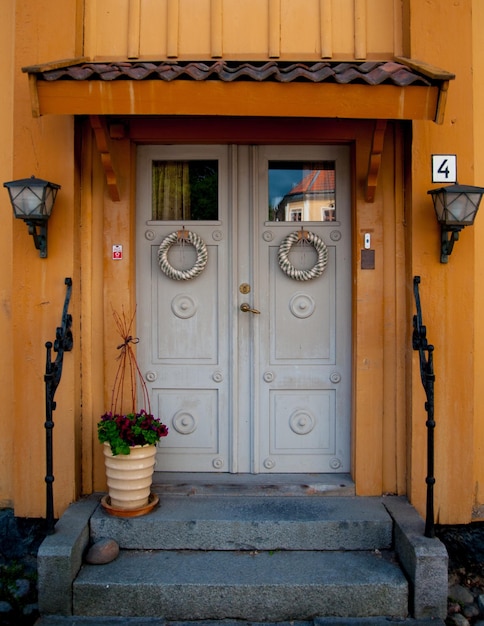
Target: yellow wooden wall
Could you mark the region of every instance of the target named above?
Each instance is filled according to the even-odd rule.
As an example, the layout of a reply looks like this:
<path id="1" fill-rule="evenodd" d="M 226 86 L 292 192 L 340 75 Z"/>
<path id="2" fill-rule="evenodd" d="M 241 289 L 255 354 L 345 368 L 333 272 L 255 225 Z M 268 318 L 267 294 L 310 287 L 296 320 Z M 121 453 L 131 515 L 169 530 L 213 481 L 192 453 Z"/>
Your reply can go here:
<path id="1" fill-rule="evenodd" d="M 13 441 L 14 399 L 13 388 L 12 291 L 12 215 L 7 198 L 4 196 L 0 204 L 0 249 L 2 253 L 2 261 L 0 273 L 0 342 L 2 357 L 0 361 L 0 379 L 2 383 L 0 395 L 3 416 L 0 420 L 0 441 L 2 441 L 2 452 L 0 456 L 0 507 L 12 504 L 14 496 L 13 489 Z M 0 125 L 0 176 L 3 181 L 12 180 L 13 164 L 13 101 L 14 51 L 13 44 L 15 20 L 15 0 L 6 0 L 0 4 L 0 52 L 4 69 L 0 74 L 0 93 L 2 93 Z"/>
<path id="2" fill-rule="evenodd" d="M 92 58 L 173 59 L 266 59 L 270 58 L 289 59 L 386 59 L 403 53 L 402 0 L 86 0 L 86 33 L 84 54 Z"/>
<path id="3" fill-rule="evenodd" d="M 404 53 L 456 73 L 457 79 L 451 85 L 444 125 L 418 121 L 408 125 L 410 176 L 405 180 L 404 135 L 402 124 L 389 124 L 376 203 L 364 203 L 364 188 L 371 137 L 371 123 L 338 125 L 324 136 L 355 141 L 354 271 L 358 312 L 355 318 L 355 463 L 358 493 L 407 492 L 422 513 L 425 507 L 425 410 L 417 360 L 410 348 L 413 274 L 422 275 L 422 304 L 430 341 L 436 343 L 436 505 L 438 520 L 444 523 L 467 522 L 484 501 L 484 399 L 480 393 L 484 371 L 484 331 L 479 322 L 484 312 L 484 295 L 480 287 L 484 258 L 479 242 L 484 232 L 484 217 L 478 216 L 475 228 L 464 230 L 447 265 L 439 264 L 439 234 L 430 199 L 430 153 L 457 153 L 459 182 L 484 185 L 483 54 L 479 45 L 484 19 L 481 0 L 265 0 L 59 0 L 4 0 L 0 5 L 0 47 L 7 70 L 0 75 L 3 98 L 0 104 L 0 171 L 4 181 L 34 175 L 62 184 L 49 226 L 49 258 L 40 259 L 24 224 L 13 220 L 5 189 L 0 206 L 0 241 L 3 256 L 0 283 L 1 398 L 4 417 L 0 422 L 0 436 L 4 444 L 0 460 L 0 505 L 14 501 L 17 516 L 38 516 L 44 513 L 44 385 L 45 341 L 54 339 L 60 320 L 65 291 L 64 277 L 73 277 L 74 352 L 66 354 L 62 382 L 56 396 L 54 440 L 56 515 L 83 491 L 104 487 L 100 453 L 94 426 L 110 394 L 104 381 L 113 378 L 115 333 L 111 324 L 111 307 L 133 306 L 134 288 L 134 153 L 128 139 L 117 141 L 115 150 L 122 201 L 114 204 L 108 198 L 99 157 L 88 122 L 58 115 L 32 119 L 27 80 L 20 67 L 83 54 L 96 59 L 217 59 L 377 59 Z M 375 272 L 362 272 L 357 265 L 362 233 L 372 229 L 379 264 Z M 127 263 L 114 265 L 108 261 L 112 243 L 123 243 Z"/>
<path id="4" fill-rule="evenodd" d="M 35 175 L 62 185 L 49 225 L 48 258 L 41 260 L 24 223 L 13 219 L 6 189 L 1 191 L 0 236 L 2 243 L 2 268 L 0 281 L 2 292 L 2 342 L 0 362 L 2 410 L 0 429 L 2 438 L 0 502 L 14 501 L 16 514 L 22 516 L 41 516 L 45 514 L 45 402 L 44 398 L 45 342 L 55 340 L 56 327 L 60 325 L 65 293 L 64 278 L 70 276 L 74 281 L 74 293 L 71 309 L 74 319 L 74 351 L 66 355 L 62 382 L 55 397 L 58 407 L 54 414 L 54 459 L 56 514 L 79 494 L 78 436 L 80 431 L 79 321 L 78 210 L 75 192 L 76 168 L 74 162 L 74 120 L 69 117 L 32 118 L 28 82 L 20 68 L 33 62 L 79 54 L 78 6 L 75 0 L 53 1 L 51 0 L 1 2 L 0 13 L 1 45 L 4 59 L 11 59 L 0 77 L 3 87 L 1 109 L 0 136 L 5 138 L 9 154 L 1 153 L 2 181 Z"/>
<path id="5" fill-rule="evenodd" d="M 80 270 L 81 294 L 80 320 L 82 331 L 81 369 L 82 374 L 82 440 L 81 490 L 83 494 L 106 489 L 102 447 L 98 442 L 96 425 L 101 415 L 111 407 L 113 383 L 118 365 L 117 359 L 119 355 L 117 348 L 121 340 L 113 318 L 113 310 L 120 314 L 124 311 L 128 317 L 136 310 L 135 258 L 134 236 L 135 208 L 133 183 L 135 179 L 135 150 L 128 138 L 116 142 L 114 155 L 119 174 L 118 182 L 121 198 L 119 202 L 113 202 L 106 193 L 104 173 L 89 121 L 79 121 L 78 131 L 83 147 L 81 158 L 81 197 Z M 123 262 L 112 262 L 111 252 L 113 244 L 121 244 L 123 248 Z"/>
<path id="6" fill-rule="evenodd" d="M 410 0 L 410 53 L 413 58 L 419 58 L 455 73 L 456 77 L 450 87 L 444 123 L 440 126 L 423 122 L 413 122 L 412 165 L 412 179 L 408 206 L 409 275 L 421 275 L 422 303 L 429 342 L 435 344 L 434 364 L 436 373 L 435 393 L 436 445 L 435 477 L 436 519 L 442 523 L 470 522 L 475 496 L 475 479 L 473 453 L 475 442 L 476 397 L 482 384 L 474 375 L 479 371 L 476 367 L 475 325 L 480 321 L 473 318 L 480 281 L 474 246 L 479 247 L 478 238 L 480 226 L 463 230 L 448 264 L 439 263 L 439 231 L 427 191 L 439 185 L 432 185 L 429 160 L 432 153 L 457 154 L 459 183 L 478 184 L 475 169 L 473 95 L 472 0 L 452 2 Z M 413 365 L 411 407 L 409 426 L 409 450 L 411 457 L 411 473 L 409 477 L 409 494 L 420 510 L 425 510 L 426 446 L 424 401 L 417 361 L 414 354 Z M 448 42 L 460 41 L 457 48 Z"/>
<path id="7" fill-rule="evenodd" d="M 408 349 L 405 282 L 405 231 L 403 186 L 404 168 L 404 150 L 402 125 L 389 123 L 386 130 L 379 181 L 374 203 L 365 202 L 365 190 L 368 160 L 374 124 L 370 124 L 369 128 L 359 124 L 353 138 L 355 142 L 355 167 L 353 223 L 353 419 L 352 439 L 353 449 L 353 473 L 357 495 L 406 494 L 407 459 L 406 450 L 406 429 L 407 399 L 405 393 L 405 362 Z M 370 233 L 376 261 L 374 270 L 361 270 L 361 256 L 365 233 Z"/>
<path id="8" fill-rule="evenodd" d="M 474 426 L 473 443 L 474 477 L 473 491 L 475 496 L 474 505 L 474 518 L 484 520 L 484 398 L 482 392 L 482 383 L 484 379 L 484 290 L 481 285 L 484 275 L 484 246 L 480 245 L 484 238 L 484 206 L 479 210 L 483 213 L 476 218 L 474 239 L 476 243 L 475 248 L 475 296 L 474 321 L 475 342 L 474 399 Z M 473 101 L 474 171 L 476 184 L 484 187 L 484 117 L 483 113 L 484 93 L 484 49 L 482 45 L 482 34 L 484 27 L 484 3 L 480 0 L 473 0 L 472 6 L 473 16 L 473 88 L 474 92 Z"/>

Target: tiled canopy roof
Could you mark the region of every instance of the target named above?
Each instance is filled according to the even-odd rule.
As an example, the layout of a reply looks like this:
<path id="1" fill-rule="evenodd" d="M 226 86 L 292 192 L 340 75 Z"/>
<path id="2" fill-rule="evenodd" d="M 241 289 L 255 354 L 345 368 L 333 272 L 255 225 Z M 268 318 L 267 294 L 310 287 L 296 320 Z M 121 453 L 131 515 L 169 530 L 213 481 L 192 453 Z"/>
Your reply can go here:
<path id="1" fill-rule="evenodd" d="M 95 80 L 107 81 L 124 80 L 153 80 L 172 81 L 176 80 L 197 81 L 217 81 L 227 82 L 246 81 L 287 83 L 294 82 L 332 83 L 341 84 L 393 85 L 403 87 L 410 85 L 421 86 L 432 86 L 432 80 L 404 65 L 394 61 L 376 62 L 339 62 L 295 63 L 274 61 L 264 62 L 241 62 L 221 61 L 199 62 L 164 62 L 120 62 L 76 64 L 51 70 L 40 69 L 34 72 L 39 80 L 51 81 L 68 80 L 78 81 Z"/>
<path id="2" fill-rule="evenodd" d="M 432 120 L 442 124 L 449 82 L 455 75 L 418 60 L 400 57 L 384 61 L 255 61 L 230 60 L 186 61 L 171 60 L 151 61 L 93 61 L 86 56 L 25 67 L 21 70 L 29 75 L 33 116 L 49 114 L 90 115 L 148 115 L 260 117 L 305 117 L 324 118 Z"/>

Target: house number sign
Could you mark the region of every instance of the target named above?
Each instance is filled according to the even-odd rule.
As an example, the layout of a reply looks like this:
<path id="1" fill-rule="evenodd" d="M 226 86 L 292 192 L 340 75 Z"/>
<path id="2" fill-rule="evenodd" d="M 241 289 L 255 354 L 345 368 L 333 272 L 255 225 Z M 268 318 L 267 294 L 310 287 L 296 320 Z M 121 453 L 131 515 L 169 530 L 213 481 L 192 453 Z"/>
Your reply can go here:
<path id="1" fill-rule="evenodd" d="M 457 183 L 456 164 L 456 154 L 439 154 L 437 155 L 432 155 L 432 183 Z"/>

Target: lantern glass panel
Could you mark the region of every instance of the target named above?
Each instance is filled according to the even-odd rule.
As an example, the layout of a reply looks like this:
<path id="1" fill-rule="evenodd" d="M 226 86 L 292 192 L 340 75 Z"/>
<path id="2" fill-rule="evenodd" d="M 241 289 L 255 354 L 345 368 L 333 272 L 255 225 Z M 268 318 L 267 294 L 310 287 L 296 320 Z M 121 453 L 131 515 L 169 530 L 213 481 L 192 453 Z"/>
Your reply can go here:
<path id="1" fill-rule="evenodd" d="M 444 201 L 445 197 L 443 193 L 439 193 L 437 194 L 433 194 L 432 199 L 433 199 L 434 207 L 436 214 L 438 222 L 440 223 L 444 221 L 444 217 L 445 207 Z"/>
<path id="2" fill-rule="evenodd" d="M 50 216 L 58 190 L 60 186 L 32 176 L 31 178 L 14 181 L 4 184 L 9 193 L 11 202 L 15 217 L 25 220 L 35 220 L 40 221 L 47 220 Z"/>
<path id="3" fill-rule="evenodd" d="M 473 223 L 480 199 L 480 194 L 468 194 L 460 193 L 458 194 L 448 194 L 447 199 L 447 209 L 444 215 L 445 221 L 448 224 L 456 224 L 469 225 Z"/>
<path id="4" fill-rule="evenodd" d="M 11 187 L 10 190 L 15 213 L 16 217 L 23 218 L 31 216 L 37 216 L 44 213 L 43 206 L 43 188 L 34 189 L 27 187 Z"/>

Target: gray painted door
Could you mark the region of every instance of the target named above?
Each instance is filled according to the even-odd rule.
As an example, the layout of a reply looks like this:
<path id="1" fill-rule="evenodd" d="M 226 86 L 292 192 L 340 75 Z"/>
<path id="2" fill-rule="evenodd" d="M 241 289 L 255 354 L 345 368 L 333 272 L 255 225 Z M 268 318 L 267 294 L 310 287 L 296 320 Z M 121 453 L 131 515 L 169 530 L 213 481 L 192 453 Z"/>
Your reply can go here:
<path id="1" fill-rule="evenodd" d="M 156 470 L 177 471 L 257 473 L 268 472 L 348 472 L 350 465 L 351 364 L 350 185 L 348 148 L 341 146 L 143 146 L 138 149 L 137 233 L 137 325 L 139 362 L 151 394 L 152 409 L 170 428 L 169 436 L 160 443 Z M 160 216 L 153 210 L 155 168 L 174 162 L 182 165 L 205 162 L 216 168 L 216 213 Z M 158 256 L 160 244 L 166 253 L 169 271 L 160 268 Z M 193 277 L 203 263 L 203 242 L 209 257 L 202 271 Z M 190 245 L 186 233 L 193 233 L 202 244 Z M 165 244 L 173 233 L 180 235 L 172 246 Z M 190 275 L 179 279 L 183 269 Z"/>

